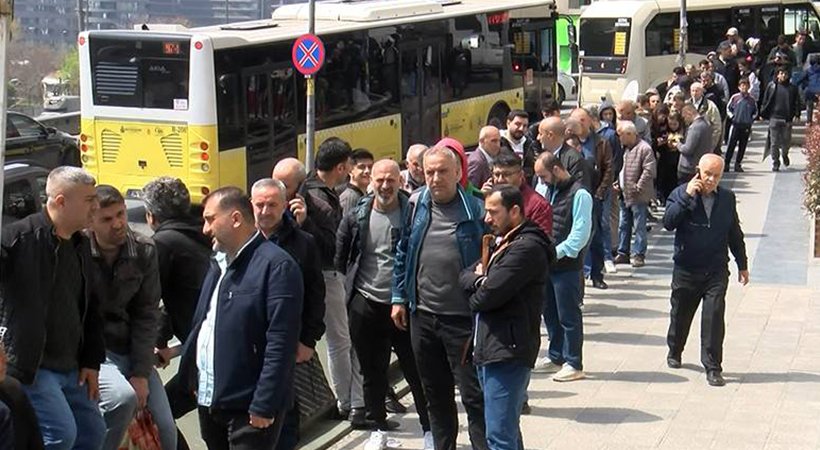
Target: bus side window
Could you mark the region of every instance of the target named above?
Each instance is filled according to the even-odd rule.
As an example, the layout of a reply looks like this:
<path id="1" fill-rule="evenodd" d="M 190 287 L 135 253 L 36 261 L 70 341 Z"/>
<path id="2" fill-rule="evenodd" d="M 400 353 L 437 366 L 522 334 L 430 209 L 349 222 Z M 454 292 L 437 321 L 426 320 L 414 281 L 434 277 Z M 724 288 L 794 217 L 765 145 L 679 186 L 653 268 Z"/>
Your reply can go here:
<path id="1" fill-rule="evenodd" d="M 695 11 L 689 12 L 687 16 L 688 24 L 688 37 L 689 51 L 705 54 L 716 49 L 720 42 L 725 40 L 724 34 L 729 27 L 733 26 L 731 10 L 727 9 L 712 9 L 714 10 Z"/>
<path id="2" fill-rule="evenodd" d="M 237 74 L 233 73 L 219 75 L 217 82 L 217 96 L 218 138 L 220 150 L 226 150 L 244 146 L 244 130 L 245 126 L 243 118 L 241 103 L 242 99 L 239 89 L 239 78 Z"/>
<path id="3" fill-rule="evenodd" d="M 783 34 L 790 36 L 796 34 L 800 31 L 806 31 L 810 39 L 815 42 L 820 41 L 820 21 L 813 9 L 810 5 L 789 5 L 784 7 L 783 16 Z"/>
<path id="4" fill-rule="evenodd" d="M 678 49 L 677 43 L 674 42 L 675 36 L 675 32 L 680 26 L 678 13 L 662 13 L 655 16 L 646 27 L 645 36 L 646 56 L 652 56 L 665 55 L 677 53 Z"/>

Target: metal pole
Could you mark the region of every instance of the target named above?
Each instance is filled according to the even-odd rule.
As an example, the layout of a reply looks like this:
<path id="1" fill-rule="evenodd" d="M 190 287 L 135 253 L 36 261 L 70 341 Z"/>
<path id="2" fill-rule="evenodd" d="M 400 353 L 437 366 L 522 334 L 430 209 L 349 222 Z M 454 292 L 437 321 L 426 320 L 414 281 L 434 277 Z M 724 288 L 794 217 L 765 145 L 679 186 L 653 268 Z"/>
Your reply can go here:
<path id="1" fill-rule="evenodd" d="M 679 53 L 677 62 L 678 66 L 684 66 L 685 64 L 687 45 L 688 24 L 687 19 L 687 7 L 686 0 L 681 0 L 679 34 Z"/>
<path id="2" fill-rule="evenodd" d="M 311 75 L 306 75 L 306 141 L 305 164 L 307 171 L 312 171 L 314 166 L 315 136 L 315 78 Z M 309 0 L 309 28 L 308 32 L 315 35 L 315 0 Z"/>
<path id="3" fill-rule="evenodd" d="M 0 3 L 0 129 L 6 130 L 7 92 L 7 84 L 6 80 L 7 74 L 7 48 L 10 38 L 10 30 L 12 21 L 13 7 L 13 0 L 1 0 Z M 5 133 L 0 136 L 0 167 L 5 167 L 5 152 L 6 148 Z M 3 206 L 4 171 L 0 175 L 0 210 Z M 0 215 L 0 229 L 2 226 L 2 218 Z"/>

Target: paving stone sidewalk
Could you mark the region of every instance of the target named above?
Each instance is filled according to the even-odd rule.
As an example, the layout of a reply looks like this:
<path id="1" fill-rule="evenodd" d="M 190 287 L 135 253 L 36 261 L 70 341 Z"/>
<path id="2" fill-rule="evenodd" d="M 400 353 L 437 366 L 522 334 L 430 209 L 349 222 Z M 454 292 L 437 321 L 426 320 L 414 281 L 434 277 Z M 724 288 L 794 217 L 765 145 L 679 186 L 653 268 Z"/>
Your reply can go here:
<path id="1" fill-rule="evenodd" d="M 634 269 L 621 265 L 617 274 L 606 276 L 611 289 L 601 292 L 588 287 L 584 317 L 585 332 L 584 363 L 589 379 L 565 384 L 554 383 L 545 375 L 534 374 L 530 386 L 531 415 L 522 417 L 522 431 L 526 449 L 646 448 L 797 449 L 820 448 L 820 305 L 816 285 L 820 268 L 809 256 L 810 222 L 799 208 L 803 157 L 796 148 L 792 150 L 792 167 L 776 174 L 769 171 L 770 162 L 761 163 L 762 145 L 761 127 L 747 153 L 744 174 L 729 173 L 722 183 L 737 191 L 751 268 L 752 285 L 744 288 L 737 283 L 735 265 L 727 298 L 727 334 L 724 351 L 725 388 L 708 387 L 699 359 L 699 313 L 693 326 L 680 370 L 668 369 L 665 363 L 673 235 L 654 226 L 646 268 Z M 405 449 L 422 449 L 421 431 L 414 413 L 399 417 L 403 428 L 390 434 Z M 369 433 L 355 431 L 331 448 L 340 449 L 361 449 Z M 465 425 L 467 416 L 461 414 L 460 448 L 469 448 Z"/>

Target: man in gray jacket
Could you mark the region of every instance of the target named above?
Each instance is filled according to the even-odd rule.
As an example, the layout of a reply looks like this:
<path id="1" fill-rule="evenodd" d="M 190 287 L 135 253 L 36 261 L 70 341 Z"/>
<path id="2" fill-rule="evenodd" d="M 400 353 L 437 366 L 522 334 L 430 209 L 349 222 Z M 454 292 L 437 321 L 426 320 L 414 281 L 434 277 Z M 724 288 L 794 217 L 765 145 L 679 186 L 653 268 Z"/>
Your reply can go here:
<path id="1" fill-rule="evenodd" d="M 91 228 L 87 232 L 91 243 L 92 265 L 95 277 L 92 288 L 99 299 L 106 347 L 106 360 L 100 367 L 100 409 L 104 416 L 107 428 L 103 450 L 117 450 L 136 412 L 147 406 L 158 428 L 163 449 L 175 449 L 177 444 L 177 431 L 163 384 L 154 368 L 154 348 L 158 332 L 158 305 L 161 293 L 156 245 L 148 238 L 130 230 L 128 226 L 126 205 L 121 193 L 111 186 L 102 185 L 97 187 L 97 195 L 100 206 L 94 215 Z"/>
<path id="2" fill-rule="evenodd" d="M 697 170 L 697 163 L 703 155 L 709 153 L 713 149 L 711 129 L 708 121 L 700 115 L 696 107 L 690 104 L 686 104 L 682 109 L 681 113 L 685 122 L 688 126 L 686 138 L 684 143 L 678 145 L 678 150 L 681 156 L 678 165 L 678 178 L 679 184 L 685 184 L 694 176 Z"/>

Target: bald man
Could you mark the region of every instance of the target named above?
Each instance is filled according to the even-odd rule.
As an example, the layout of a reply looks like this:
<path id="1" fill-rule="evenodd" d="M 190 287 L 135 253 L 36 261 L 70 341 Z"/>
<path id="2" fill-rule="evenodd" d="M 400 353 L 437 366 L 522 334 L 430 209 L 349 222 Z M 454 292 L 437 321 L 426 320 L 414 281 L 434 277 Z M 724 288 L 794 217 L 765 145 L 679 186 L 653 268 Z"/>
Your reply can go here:
<path id="1" fill-rule="evenodd" d="M 733 254 L 738 270 L 738 281 L 745 286 L 750 281 L 744 238 L 736 208 L 736 196 L 730 189 L 718 186 L 723 173 L 724 160 L 715 154 L 706 154 L 699 159 L 698 172 L 689 182 L 676 188 L 668 198 L 663 222 L 666 229 L 675 232 L 674 268 L 672 281 L 670 325 L 667 336 L 668 352 L 667 363 L 670 368 L 680 368 L 682 355 L 692 321 L 701 301 L 703 305 L 701 320 L 701 361 L 706 371 L 708 384 L 712 386 L 723 386 L 725 382 L 722 376 L 722 348 L 725 332 L 724 316 L 725 308 L 725 296 L 729 281 L 728 250 Z"/>
<path id="2" fill-rule="evenodd" d="M 581 180 L 582 185 L 589 192 L 592 186 L 591 171 L 586 168 L 584 160 L 581 154 L 577 151 L 565 144 L 565 122 L 559 117 L 550 117 L 542 120 L 539 125 L 538 134 L 538 139 L 544 152 L 548 152 L 552 153 L 558 157 L 562 165 L 569 173 L 572 178 Z M 537 182 L 536 189 L 540 194 L 546 197 L 549 187 L 539 178 Z"/>
<path id="3" fill-rule="evenodd" d="M 480 130 L 479 137 L 479 144 L 477 149 L 469 154 L 468 159 L 468 179 L 476 186 L 483 186 L 485 182 L 492 177 L 492 166 L 495 159 L 501 151 L 501 135 L 499 129 L 493 126 L 485 126 Z"/>
<path id="4" fill-rule="evenodd" d="M 387 420 L 384 400 L 388 390 L 388 371 L 391 349 L 395 351 L 405 377 L 412 390 L 425 440 L 432 440 L 427 410 L 427 402 L 418 373 L 408 331 L 395 327 L 391 318 L 391 284 L 396 245 L 404 224 L 402 218 L 408 210 L 408 195 L 401 189 L 400 170 L 397 163 L 387 158 L 376 162 L 373 167 L 370 193 L 342 219 L 337 236 L 335 266 L 337 271 L 345 274 L 351 339 L 362 369 L 365 403 L 370 423 L 374 429 L 385 432 L 396 428 L 399 424 Z"/>

